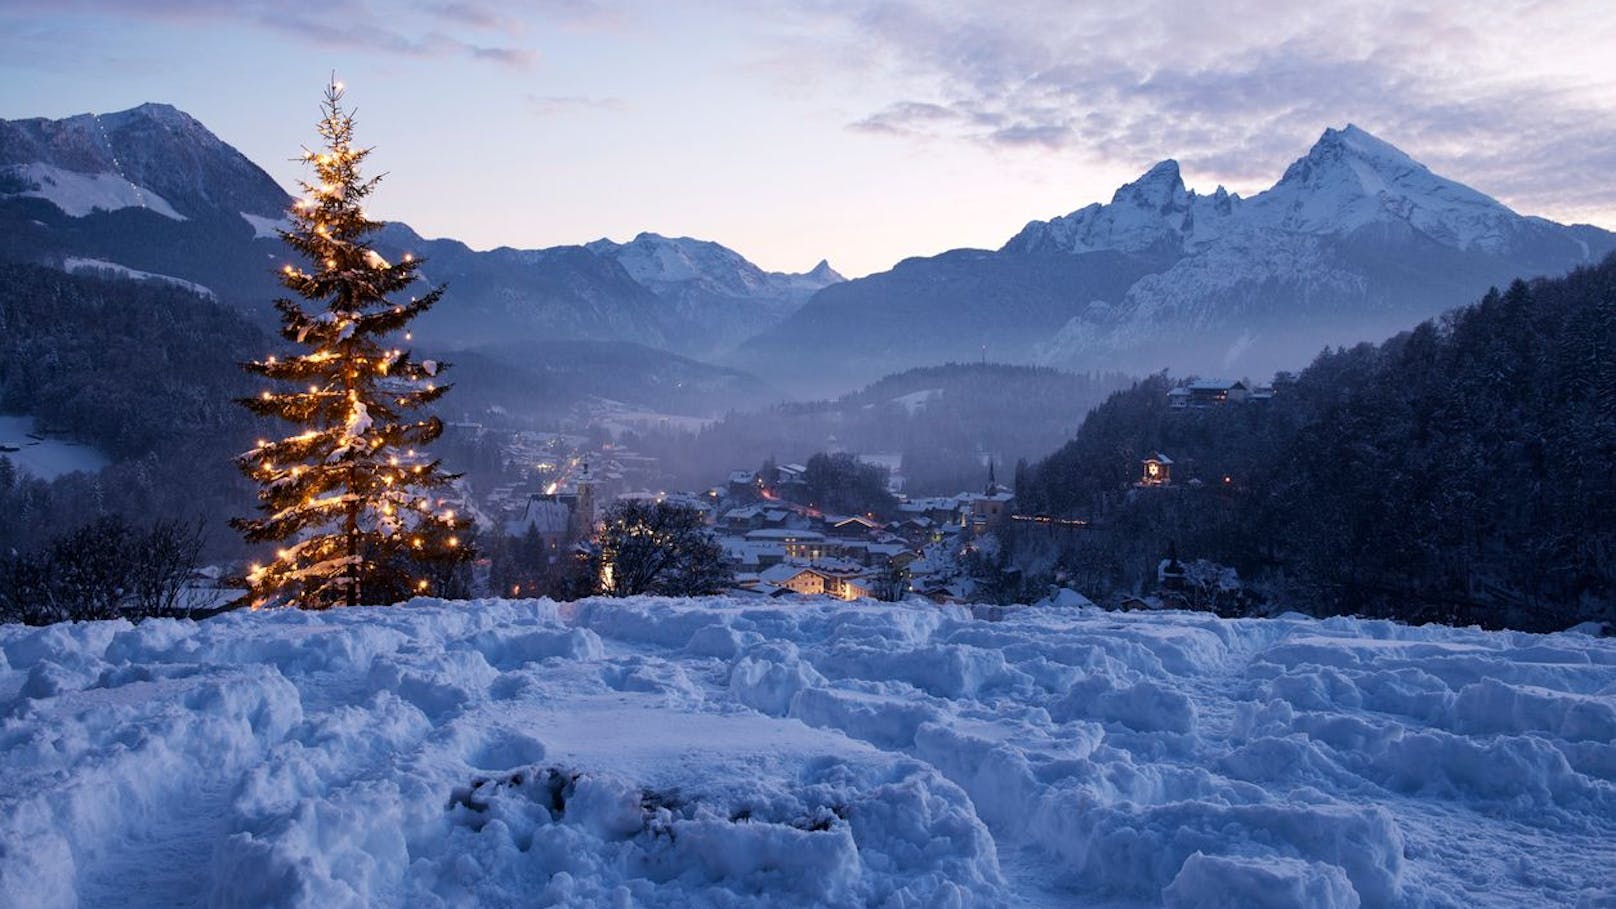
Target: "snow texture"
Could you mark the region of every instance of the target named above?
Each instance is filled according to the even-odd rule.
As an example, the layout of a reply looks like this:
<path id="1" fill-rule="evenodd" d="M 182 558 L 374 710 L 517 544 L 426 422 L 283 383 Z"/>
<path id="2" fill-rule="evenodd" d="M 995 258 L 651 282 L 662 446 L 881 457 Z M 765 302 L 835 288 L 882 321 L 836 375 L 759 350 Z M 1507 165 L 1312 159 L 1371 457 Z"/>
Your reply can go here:
<path id="1" fill-rule="evenodd" d="M 73 217 L 85 217 L 96 211 L 111 211 L 132 207 L 142 207 L 173 220 L 186 220 L 168 201 L 151 190 L 138 186 L 116 173 L 81 173 L 38 162 L 5 167 L 7 176 L 31 188 L 11 195 L 43 198 L 57 206 L 63 213 Z"/>
<path id="2" fill-rule="evenodd" d="M 1222 620 L 1202 614 L 1109 614 L 1090 608 L 1034 607 L 990 624 L 954 607 L 725 600 L 415 602 L 401 608 L 230 615 L 202 623 L 162 620 L 0 628 L 0 904 L 11 906 L 1059 906 L 1269 907 L 1611 905 L 1616 886 L 1616 641 L 1574 632 L 1543 636 L 1336 619 Z"/>
<path id="3" fill-rule="evenodd" d="M 15 467 L 36 477 L 49 481 L 65 474 L 77 471 L 93 473 L 107 467 L 112 462 L 102 452 L 90 446 L 41 433 L 32 417 L 17 415 L 0 415 L 0 456 L 9 459 Z"/>
<path id="4" fill-rule="evenodd" d="M 263 239 L 280 240 L 279 231 L 290 231 L 294 228 L 291 219 L 285 216 L 277 218 L 267 217 L 241 211 L 240 215 L 254 231 L 254 239 Z"/>
<path id="5" fill-rule="evenodd" d="M 99 259 L 75 257 L 68 257 L 63 260 L 63 270 L 72 273 L 82 273 L 138 281 L 151 281 L 171 285 L 216 300 L 218 296 L 207 286 L 173 276 L 137 270 L 114 262 Z"/>

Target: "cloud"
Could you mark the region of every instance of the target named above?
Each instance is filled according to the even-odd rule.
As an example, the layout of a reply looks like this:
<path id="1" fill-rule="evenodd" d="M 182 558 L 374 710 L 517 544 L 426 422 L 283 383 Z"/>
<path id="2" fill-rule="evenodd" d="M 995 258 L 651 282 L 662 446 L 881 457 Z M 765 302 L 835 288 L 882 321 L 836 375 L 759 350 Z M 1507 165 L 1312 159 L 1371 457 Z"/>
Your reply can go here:
<path id="1" fill-rule="evenodd" d="M 525 31 L 530 21 L 537 20 L 575 28 L 615 28 L 625 23 L 625 16 L 613 6 L 594 0 L 518 0 L 501 3 L 486 3 L 479 0 L 437 0 L 421 4 L 420 9 L 444 21 L 460 25 L 518 33 Z"/>
<path id="2" fill-rule="evenodd" d="M 622 111 L 628 107 L 623 99 L 612 97 L 560 96 L 543 96 L 531 93 L 524 93 L 523 98 L 529 112 L 539 117 L 562 115 L 575 112 L 608 111 Z"/>
<path id="3" fill-rule="evenodd" d="M 950 124 L 963 118 L 962 114 L 954 108 L 938 104 L 910 101 L 905 101 L 890 105 L 886 108 L 852 124 L 852 129 L 895 134 L 922 134 L 943 124 Z"/>
<path id="4" fill-rule="evenodd" d="M 212 27 L 222 22 L 267 30 L 292 40 L 325 48 L 366 51 L 414 57 L 462 57 L 525 69 L 538 59 L 537 52 L 529 48 L 491 45 L 451 34 L 449 28 L 508 33 L 519 31 L 510 20 L 499 18 L 490 8 L 466 1 L 424 5 L 402 11 L 357 0 L 325 0 L 318 10 L 266 0 L 143 0 L 139 4 L 114 0 L 16 0 L 7 4 L 6 16 L 17 18 L 71 15 L 102 20 L 144 20 L 179 26 Z M 554 4 L 564 6 L 591 5 L 581 2 Z"/>
<path id="5" fill-rule="evenodd" d="M 998 148 L 1039 148 L 1132 167 L 1175 156 L 1192 182 L 1213 180 L 1248 190 L 1268 185 L 1328 127 L 1354 122 L 1403 148 L 1433 168 L 1530 212 L 1616 211 L 1616 77 L 1606 50 L 1616 44 L 1616 19 L 1601 12 L 1602 4 L 1563 0 L 1482 0 L 1417 7 L 1389 0 L 1297 4 L 1286 0 L 1234 0 L 1212 4 L 1157 0 L 1112 4 L 1032 0 L 988 6 L 959 0 L 811 0 L 796 12 L 820 46 L 795 49 L 799 66 L 811 67 L 814 59 L 864 61 L 857 79 L 894 86 L 896 96 L 848 124 L 855 131 L 926 141 L 970 142 Z"/>

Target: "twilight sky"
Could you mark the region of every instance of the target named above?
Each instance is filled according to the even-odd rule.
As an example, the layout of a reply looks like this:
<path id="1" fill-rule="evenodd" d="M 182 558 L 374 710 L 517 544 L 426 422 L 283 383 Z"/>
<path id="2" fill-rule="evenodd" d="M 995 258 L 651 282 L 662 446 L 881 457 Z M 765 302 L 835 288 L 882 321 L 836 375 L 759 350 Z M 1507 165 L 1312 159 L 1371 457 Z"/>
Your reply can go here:
<path id="1" fill-rule="evenodd" d="M 1354 122 L 1434 168 L 1528 213 L 1616 228 L 1616 16 L 1607 0 L 1467 0 L 1463 2 L 1254 0 L 1090 2 L 905 0 L 743 0 L 675 3 L 602 0 L 334 0 L 318 5 L 253 0 L 3 0 L 0 16 L 0 119 L 115 111 L 149 100 L 176 104 L 291 187 L 300 144 L 313 143 L 319 91 L 332 69 L 347 85 L 376 169 L 391 172 L 371 208 L 431 236 L 453 236 L 479 248 L 625 240 L 641 230 L 719 240 L 769 269 L 804 271 L 824 256 L 850 277 L 887 268 L 901 258 L 963 246 L 998 247 L 1024 224 L 1109 199 L 1113 190 L 1161 158 L 1177 157 L 1192 188 L 1253 192 L 1267 186 L 1328 127 Z"/>

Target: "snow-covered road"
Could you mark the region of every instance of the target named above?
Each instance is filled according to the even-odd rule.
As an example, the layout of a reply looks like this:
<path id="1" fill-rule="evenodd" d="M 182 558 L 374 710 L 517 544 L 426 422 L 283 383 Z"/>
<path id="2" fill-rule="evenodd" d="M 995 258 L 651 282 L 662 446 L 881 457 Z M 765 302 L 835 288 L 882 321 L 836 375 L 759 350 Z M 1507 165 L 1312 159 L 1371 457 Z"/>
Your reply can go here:
<path id="1" fill-rule="evenodd" d="M 1026 610 L 994 624 L 929 606 L 647 600 L 582 602 L 502 601 L 166 621 L 0 629 L 0 904 L 7 906 L 1057 906 L 1616 906 L 1616 640 L 1299 619 L 1222 621 L 1205 615 Z"/>

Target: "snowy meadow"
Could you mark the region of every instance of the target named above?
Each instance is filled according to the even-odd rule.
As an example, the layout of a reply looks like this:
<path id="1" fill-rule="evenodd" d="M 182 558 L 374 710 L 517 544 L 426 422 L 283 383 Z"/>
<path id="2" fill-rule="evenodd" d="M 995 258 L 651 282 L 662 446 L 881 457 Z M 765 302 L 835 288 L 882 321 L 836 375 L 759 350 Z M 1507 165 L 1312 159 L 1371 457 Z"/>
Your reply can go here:
<path id="1" fill-rule="evenodd" d="M 1571 633 L 1536 635 L 1337 619 L 1222 620 L 1206 615 L 1027 609 L 990 623 L 954 607 L 704 600 L 414 602 L 406 607 L 230 615 L 200 623 L 172 620 L 0 628 L 0 903 L 9 906 L 1057 906 L 1609 906 L 1616 897 L 1616 641 Z"/>

